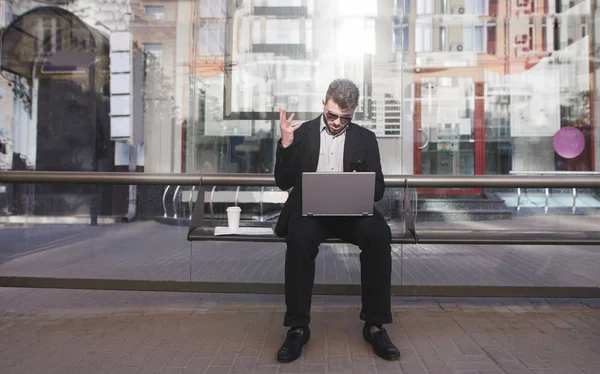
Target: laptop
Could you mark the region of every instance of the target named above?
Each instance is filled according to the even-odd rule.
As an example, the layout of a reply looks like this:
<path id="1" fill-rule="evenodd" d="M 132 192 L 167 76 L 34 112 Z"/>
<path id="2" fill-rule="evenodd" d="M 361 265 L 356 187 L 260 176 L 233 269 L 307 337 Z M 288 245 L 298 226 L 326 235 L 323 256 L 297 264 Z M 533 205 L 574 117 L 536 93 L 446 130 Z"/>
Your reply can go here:
<path id="1" fill-rule="evenodd" d="M 336 172 L 332 173 L 316 172 L 304 172 L 302 176 L 302 212 L 303 216 L 372 216 L 374 207 L 375 172 Z"/>

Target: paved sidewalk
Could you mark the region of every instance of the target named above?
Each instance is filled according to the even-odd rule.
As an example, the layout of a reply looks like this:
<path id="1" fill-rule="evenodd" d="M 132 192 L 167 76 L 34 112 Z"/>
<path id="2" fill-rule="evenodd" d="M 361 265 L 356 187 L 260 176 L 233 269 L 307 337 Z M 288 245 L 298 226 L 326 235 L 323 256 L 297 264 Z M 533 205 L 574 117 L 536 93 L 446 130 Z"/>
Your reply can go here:
<path id="1" fill-rule="evenodd" d="M 56 290 L 0 289 L 0 373 L 292 373 L 466 373 L 591 374 L 600 372 L 600 300 L 480 299 L 393 298 L 395 323 L 387 326 L 390 334 L 403 353 L 400 362 L 386 362 L 376 357 L 361 336 L 361 324 L 358 318 L 359 297 L 314 297 L 312 337 L 300 360 L 290 364 L 277 364 L 274 354 L 283 340 L 285 331 L 281 324 L 283 316 L 283 297 L 276 295 L 233 295 Z"/>

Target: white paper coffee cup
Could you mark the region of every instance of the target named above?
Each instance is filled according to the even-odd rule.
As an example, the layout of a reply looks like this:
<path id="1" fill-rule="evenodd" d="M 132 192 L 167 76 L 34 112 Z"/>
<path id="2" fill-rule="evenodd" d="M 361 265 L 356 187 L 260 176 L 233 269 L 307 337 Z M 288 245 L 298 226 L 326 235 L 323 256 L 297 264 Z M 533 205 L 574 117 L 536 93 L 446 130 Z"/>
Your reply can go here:
<path id="1" fill-rule="evenodd" d="M 241 208 L 236 206 L 232 206 L 227 208 L 227 213 L 228 225 L 229 229 L 233 232 L 237 231 L 239 229 L 239 225 L 241 212 Z"/>

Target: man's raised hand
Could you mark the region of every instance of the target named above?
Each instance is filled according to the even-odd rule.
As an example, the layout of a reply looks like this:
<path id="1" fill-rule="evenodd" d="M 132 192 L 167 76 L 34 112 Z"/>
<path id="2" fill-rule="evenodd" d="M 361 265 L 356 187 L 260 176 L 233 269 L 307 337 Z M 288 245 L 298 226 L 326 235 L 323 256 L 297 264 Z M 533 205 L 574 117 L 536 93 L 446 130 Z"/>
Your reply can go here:
<path id="1" fill-rule="evenodd" d="M 295 126 L 292 126 L 291 123 L 296 113 L 292 113 L 290 117 L 286 119 L 287 115 L 285 110 L 280 108 L 280 127 L 282 139 L 281 141 L 283 148 L 287 147 L 293 143 L 294 137 L 294 133 L 297 129 L 301 127 L 302 123 Z"/>

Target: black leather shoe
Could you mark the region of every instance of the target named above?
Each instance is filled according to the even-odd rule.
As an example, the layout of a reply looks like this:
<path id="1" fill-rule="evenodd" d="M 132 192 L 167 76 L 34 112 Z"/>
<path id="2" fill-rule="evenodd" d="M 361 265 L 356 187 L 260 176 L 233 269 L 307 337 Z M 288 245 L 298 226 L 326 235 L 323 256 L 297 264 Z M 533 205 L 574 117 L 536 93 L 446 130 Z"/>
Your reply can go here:
<path id="1" fill-rule="evenodd" d="M 302 347 L 309 341 L 310 337 L 310 330 L 307 326 L 303 328 L 293 328 L 289 329 L 286 335 L 286 338 L 281 347 L 277 353 L 277 361 L 286 363 L 294 361 L 300 357 L 302 351 Z"/>
<path id="2" fill-rule="evenodd" d="M 363 335 L 364 339 L 372 345 L 376 354 L 380 357 L 387 360 L 398 360 L 400 357 L 400 353 L 398 349 L 392 342 L 384 328 L 377 330 L 369 325 L 365 323 L 363 330 Z"/>

